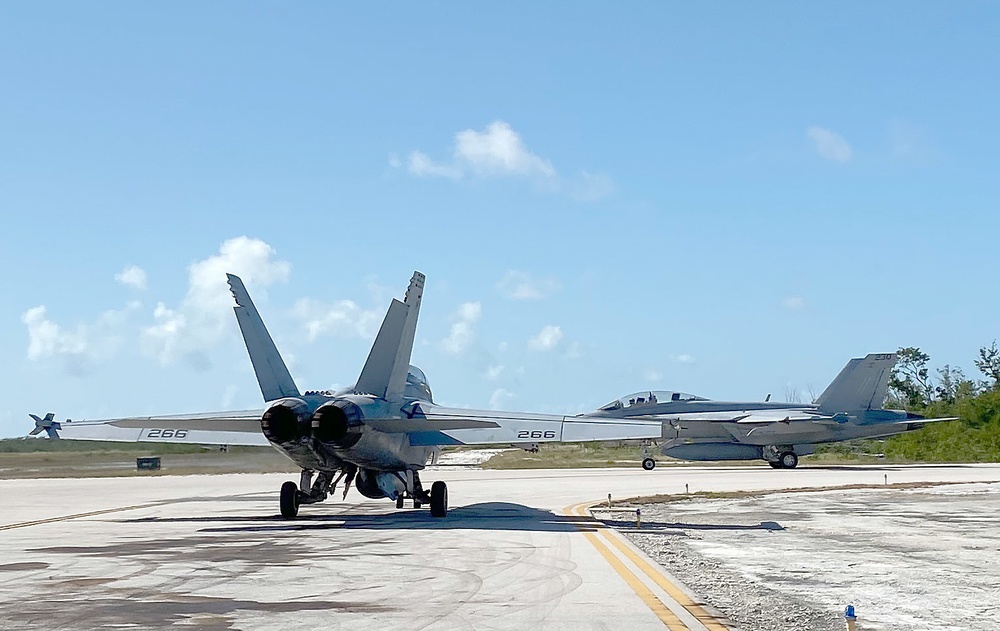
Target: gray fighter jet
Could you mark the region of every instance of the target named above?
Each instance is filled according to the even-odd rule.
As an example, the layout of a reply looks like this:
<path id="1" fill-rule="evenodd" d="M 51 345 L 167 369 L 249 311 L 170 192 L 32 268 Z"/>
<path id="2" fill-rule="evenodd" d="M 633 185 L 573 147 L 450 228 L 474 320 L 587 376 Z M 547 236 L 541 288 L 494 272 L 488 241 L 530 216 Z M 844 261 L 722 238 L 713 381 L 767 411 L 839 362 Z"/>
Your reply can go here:
<path id="1" fill-rule="evenodd" d="M 813 404 L 761 402 L 722 402 L 680 392 L 646 391 L 625 396 L 600 408 L 588 416 L 638 420 L 656 420 L 662 422 L 661 453 L 672 458 L 697 461 L 765 459 L 773 468 L 796 468 L 799 456 L 813 453 L 816 444 L 892 435 L 919 429 L 929 422 L 956 420 L 955 417 L 927 418 L 906 411 L 882 409 L 892 369 L 897 359 L 896 353 L 880 353 L 852 359 Z M 644 447 L 643 469 L 651 470 L 656 466 L 646 443 Z"/>
<path id="2" fill-rule="evenodd" d="M 662 437 L 664 423 L 655 419 L 617 417 L 613 415 L 566 416 L 452 408 L 435 405 L 425 373 L 409 364 L 426 277 L 415 271 L 403 301 L 393 299 L 355 386 L 336 391 L 299 391 L 240 278 L 228 274 L 229 285 L 236 302 L 235 312 L 265 403 L 265 409 L 201 414 L 59 422 L 50 413 L 43 418 L 32 415 L 36 425 L 31 434 L 45 433 L 53 438 L 239 445 L 272 445 L 302 469 L 299 481 L 284 482 L 280 492 L 280 515 L 294 519 L 301 505 L 324 501 L 342 480 L 345 494 L 352 483 L 366 498 L 392 498 L 400 509 L 408 498 L 416 508 L 427 502 L 433 515 L 441 518 L 447 514 L 448 494 L 444 481 L 435 481 L 428 492 L 424 489 L 419 473 L 444 445 L 480 445 L 651 439 Z"/>

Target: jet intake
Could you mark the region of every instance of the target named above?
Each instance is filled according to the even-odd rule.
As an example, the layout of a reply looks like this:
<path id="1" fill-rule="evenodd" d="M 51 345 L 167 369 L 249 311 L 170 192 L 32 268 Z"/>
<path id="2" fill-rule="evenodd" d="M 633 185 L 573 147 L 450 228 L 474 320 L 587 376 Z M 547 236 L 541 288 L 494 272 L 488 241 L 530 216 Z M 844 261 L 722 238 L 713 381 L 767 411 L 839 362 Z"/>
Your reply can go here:
<path id="1" fill-rule="evenodd" d="M 351 448 L 359 442 L 365 430 L 362 411 L 356 404 L 346 400 L 339 400 L 322 405 L 312 416 L 311 427 L 313 437 L 322 443 L 331 445 L 338 448 Z"/>
<path id="2" fill-rule="evenodd" d="M 278 400 L 271 405 L 263 414 L 261 420 L 261 431 L 270 442 L 279 444 L 297 440 L 309 434 L 308 415 L 308 405 L 301 399 L 292 397 Z"/>

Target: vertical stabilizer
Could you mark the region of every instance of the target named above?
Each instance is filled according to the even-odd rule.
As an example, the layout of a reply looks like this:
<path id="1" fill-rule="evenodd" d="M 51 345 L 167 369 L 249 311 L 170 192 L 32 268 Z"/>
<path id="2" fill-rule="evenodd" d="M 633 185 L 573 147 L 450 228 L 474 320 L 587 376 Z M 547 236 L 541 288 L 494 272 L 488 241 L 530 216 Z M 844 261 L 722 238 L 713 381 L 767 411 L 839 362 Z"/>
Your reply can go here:
<path id="1" fill-rule="evenodd" d="M 299 396 L 299 392 L 286 366 L 253 303 L 241 279 L 235 275 L 227 274 L 229 285 L 237 305 L 234 309 L 264 400 L 269 401 L 286 397 Z"/>
<path id="2" fill-rule="evenodd" d="M 388 399 L 397 399 L 402 397 L 415 335 L 415 331 L 424 284 L 425 276 L 419 272 L 415 272 L 411 280 L 403 302 L 393 299 L 355 388 L 356 392 L 369 394 Z"/>
<path id="3" fill-rule="evenodd" d="M 868 354 L 865 358 L 852 359 L 816 401 L 820 412 L 832 414 L 881 408 L 887 393 L 889 379 L 897 358 L 895 353 Z"/>

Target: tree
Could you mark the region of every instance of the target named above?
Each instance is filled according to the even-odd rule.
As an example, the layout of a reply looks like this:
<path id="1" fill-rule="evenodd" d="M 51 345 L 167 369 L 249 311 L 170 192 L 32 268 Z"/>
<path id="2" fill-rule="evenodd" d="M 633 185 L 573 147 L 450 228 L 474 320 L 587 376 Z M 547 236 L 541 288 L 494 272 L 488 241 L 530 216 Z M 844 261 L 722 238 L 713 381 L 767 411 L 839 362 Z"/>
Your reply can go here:
<path id="1" fill-rule="evenodd" d="M 966 399 L 976 396 L 979 390 L 978 384 L 970 379 L 966 378 L 961 368 L 945 365 L 944 368 L 938 369 L 938 384 L 934 389 L 937 400 L 952 404 L 957 401 Z"/>
<path id="2" fill-rule="evenodd" d="M 926 406 L 932 399 L 933 389 L 927 365 L 930 359 L 929 355 L 921 351 L 916 347 L 908 347 L 897 350 L 898 359 L 889 382 L 889 387 L 894 398 L 910 406 Z"/>
<path id="3" fill-rule="evenodd" d="M 993 380 L 993 384 L 987 384 L 988 388 L 994 390 L 1000 389 L 1000 349 L 998 349 L 996 340 L 994 340 L 990 347 L 982 347 L 979 352 L 980 358 L 974 362 L 978 370 L 989 378 Z"/>

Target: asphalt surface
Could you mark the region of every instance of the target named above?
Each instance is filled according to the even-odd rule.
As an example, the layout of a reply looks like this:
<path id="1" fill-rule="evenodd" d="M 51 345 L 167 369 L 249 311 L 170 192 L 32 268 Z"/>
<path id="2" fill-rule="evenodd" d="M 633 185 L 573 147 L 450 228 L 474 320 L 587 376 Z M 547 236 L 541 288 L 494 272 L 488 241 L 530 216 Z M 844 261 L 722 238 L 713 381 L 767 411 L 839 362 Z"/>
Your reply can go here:
<path id="1" fill-rule="evenodd" d="M 353 490 L 347 500 L 302 507 L 300 518 L 290 523 L 277 517 L 277 490 L 285 475 L 166 476 L 143 478 L 0 480 L 0 629 L 179 628 L 211 629 L 724 629 L 726 623 L 713 608 L 617 533 L 588 516 L 585 505 L 600 499 L 685 491 L 773 489 L 867 483 L 936 481 L 1000 481 L 1000 466 L 947 467 L 831 467 L 778 471 L 767 468 L 663 467 L 651 472 L 635 470 L 492 471 L 446 468 L 423 474 L 425 484 L 440 478 L 449 483 L 451 510 L 447 518 L 434 520 L 426 509 L 396 511 L 392 502 L 363 500 Z"/>

